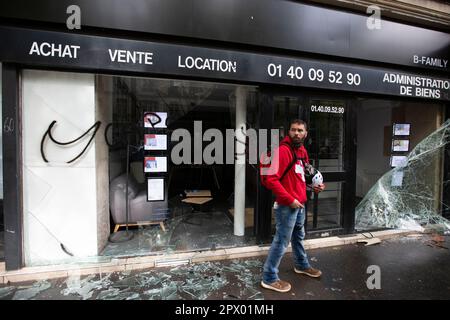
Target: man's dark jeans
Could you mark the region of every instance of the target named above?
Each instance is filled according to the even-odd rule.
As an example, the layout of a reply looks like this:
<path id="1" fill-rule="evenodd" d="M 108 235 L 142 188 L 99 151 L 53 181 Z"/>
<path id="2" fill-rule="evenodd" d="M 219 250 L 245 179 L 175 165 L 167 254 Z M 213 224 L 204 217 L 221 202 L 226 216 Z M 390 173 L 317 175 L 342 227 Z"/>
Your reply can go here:
<path id="1" fill-rule="evenodd" d="M 310 267 L 306 253 L 302 242 L 305 236 L 304 222 L 305 220 L 305 208 L 295 209 L 288 207 L 279 205 L 275 210 L 276 220 L 276 233 L 274 238 L 266 261 L 264 265 L 263 274 L 263 280 L 267 285 L 278 280 L 278 267 L 289 243 L 291 241 L 295 267 L 301 270 L 306 269 Z"/>

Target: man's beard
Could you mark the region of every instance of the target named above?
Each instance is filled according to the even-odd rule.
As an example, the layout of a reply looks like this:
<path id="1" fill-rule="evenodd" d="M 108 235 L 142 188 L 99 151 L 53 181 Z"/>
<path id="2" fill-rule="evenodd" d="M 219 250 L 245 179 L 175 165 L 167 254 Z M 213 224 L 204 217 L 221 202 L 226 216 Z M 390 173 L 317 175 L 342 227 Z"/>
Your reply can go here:
<path id="1" fill-rule="evenodd" d="M 296 149 L 297 149 L 302 146 L 305 139 L 295 139 L 297 140 L 291 139 L 292 143 L 292 146 Z"/>

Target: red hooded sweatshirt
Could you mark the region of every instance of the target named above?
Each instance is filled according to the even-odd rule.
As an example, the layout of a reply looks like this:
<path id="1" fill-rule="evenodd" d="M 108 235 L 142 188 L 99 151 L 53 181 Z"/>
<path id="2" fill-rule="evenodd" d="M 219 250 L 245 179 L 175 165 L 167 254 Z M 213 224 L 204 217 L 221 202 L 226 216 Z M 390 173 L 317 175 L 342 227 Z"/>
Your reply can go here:
<path id="1" fill-rule="evenodd" d="M 303 145 L 297 149 L 296 148 L 297 161 L 286 174 L 280 182 L 280 178 L 293 159 L 292 148 L 285 144 L 286 142 L 291 146 L 291 138 L 287 135 L 280 144 L 279 149 L 279 159 L 274 155 L 272 165 L 278 165 L 278 169 L 276 174 L 268 175 L 266 179 L 266 184 L 269 189 L 271 189 L 276 196 L 276 200 L 278 204 L 288 206 L 293 203 L 294 199 L 296 199 L 303 204 L 307 201 L 306 190 L 306 185 L 304 173 L 305 171 L 303 162 L 309 163 L 309 159 L 308 154 Z"/>

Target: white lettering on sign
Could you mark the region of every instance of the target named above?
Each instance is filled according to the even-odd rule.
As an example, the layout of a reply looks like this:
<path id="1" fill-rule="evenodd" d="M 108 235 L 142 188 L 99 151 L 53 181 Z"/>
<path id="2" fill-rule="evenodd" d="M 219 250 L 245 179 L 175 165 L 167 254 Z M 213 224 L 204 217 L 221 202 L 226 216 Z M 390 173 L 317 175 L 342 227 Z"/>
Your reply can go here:
<path id="1" fill-rule="evenodd" d="M 428 66 L 432 66 L 437 67 L 446 68 L 449 61 L 441 58 L 436 58 L 424 56 L 419 56 L 415 55 L 414 54 L 413 59 L 414 64 L 420 64 Z"/>
<path id="2" fill-rule="evenodd" d="M 207 58 L 197 57 L 188 56 L 184 58 L 182 56 L 178 56 L 178 67 L 181 68 L 193 69 L 194 68 L 198 70 L 221 71 L 221 72 L 236 73 L 236 61 L 223 60 Z"/>
<path id="3" fill-rule="evenodd" d="M 141 64 L 152 65 L 153 63 L 153 53 L 151 52 L 132 51 L 126 50 L 114 50 L 108 49 L 109 55 L 112 62 L 128 63 L 137 64 Z"/>
<path id="4" fill-rule="evenodd" d="M 312 82 L 322 82 L 327 81 L 332 84 L 341 85 L 346 84 L 350 86 L 359 86 L 361 83 L 361 78 L 360 74 L 356 73 L 347 73 L 335 70 L 329 70 L 328 74 L 323 70 L 319 68 L 311 68 L 307 69 L 307 72 L 300 66 L 295 66 L 291 65 L 285 66 L 278 64 L 271 63 L 267 65 L 267 74 L 271 77 L 286 78 L 288 77 L 292 79 L 301 80 L 304 78 L 304 73 L 308 73 L 307 74 L 307 79 Z"/>
<path id="5" fill-rule="evenodd" d="M 449 90 L 450 86 L 450 80 L 435 79 L 419 76 L 401 74 L 389 73 L 385 73 L 383 79 L 384 83 L 400 84 L 400 95 L 409 96 L 429 98 L 439 99 L 441 96 L 441 90 Z"/>
<path id="6" fill-rule="evenodd" d="M 415 96 L 418 97 L 432 98 L 439 99 L 441 95 L 440 94 L 440 90 L 436 89 L 423 88 L 417 87 L 419 88 L 415 88 Z"/>
<path id="7" fill-rule="evenodd" d="M 345 111 L 344 107 L 338 106 L 330 106 L 318 105 L 312 104 L 311 107 L 311 111 L 314 112 L 332 113 L 336 113 L 341 114 L 345 112 Z"/>
<path id="8" fill-rule="evenodd" d="M 76 59 L 78 55 L 78 51 L 80 48 L 80 46 L 72 45 L 65 45 L 45 42 L 38 44 L 39 43 L 34 41 L 29 52 L 29 55 L 47 56 L 63 58 L 67 58 Z"/>

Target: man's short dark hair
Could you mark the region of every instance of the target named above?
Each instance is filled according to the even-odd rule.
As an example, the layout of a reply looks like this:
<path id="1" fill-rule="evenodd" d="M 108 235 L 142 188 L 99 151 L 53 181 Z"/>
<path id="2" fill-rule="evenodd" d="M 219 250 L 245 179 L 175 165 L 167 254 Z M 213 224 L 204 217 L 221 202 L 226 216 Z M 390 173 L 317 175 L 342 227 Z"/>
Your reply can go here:
<path id="1" fill-rule="evenodd" d="M 291 126 L 294 124 L 304 125 L 306 131 L 307 129 L 308 131 L 307 123 L 304 121 L 300 119 L 295 119 L 290 121 L 289 129 L 290 131 Z"/>

